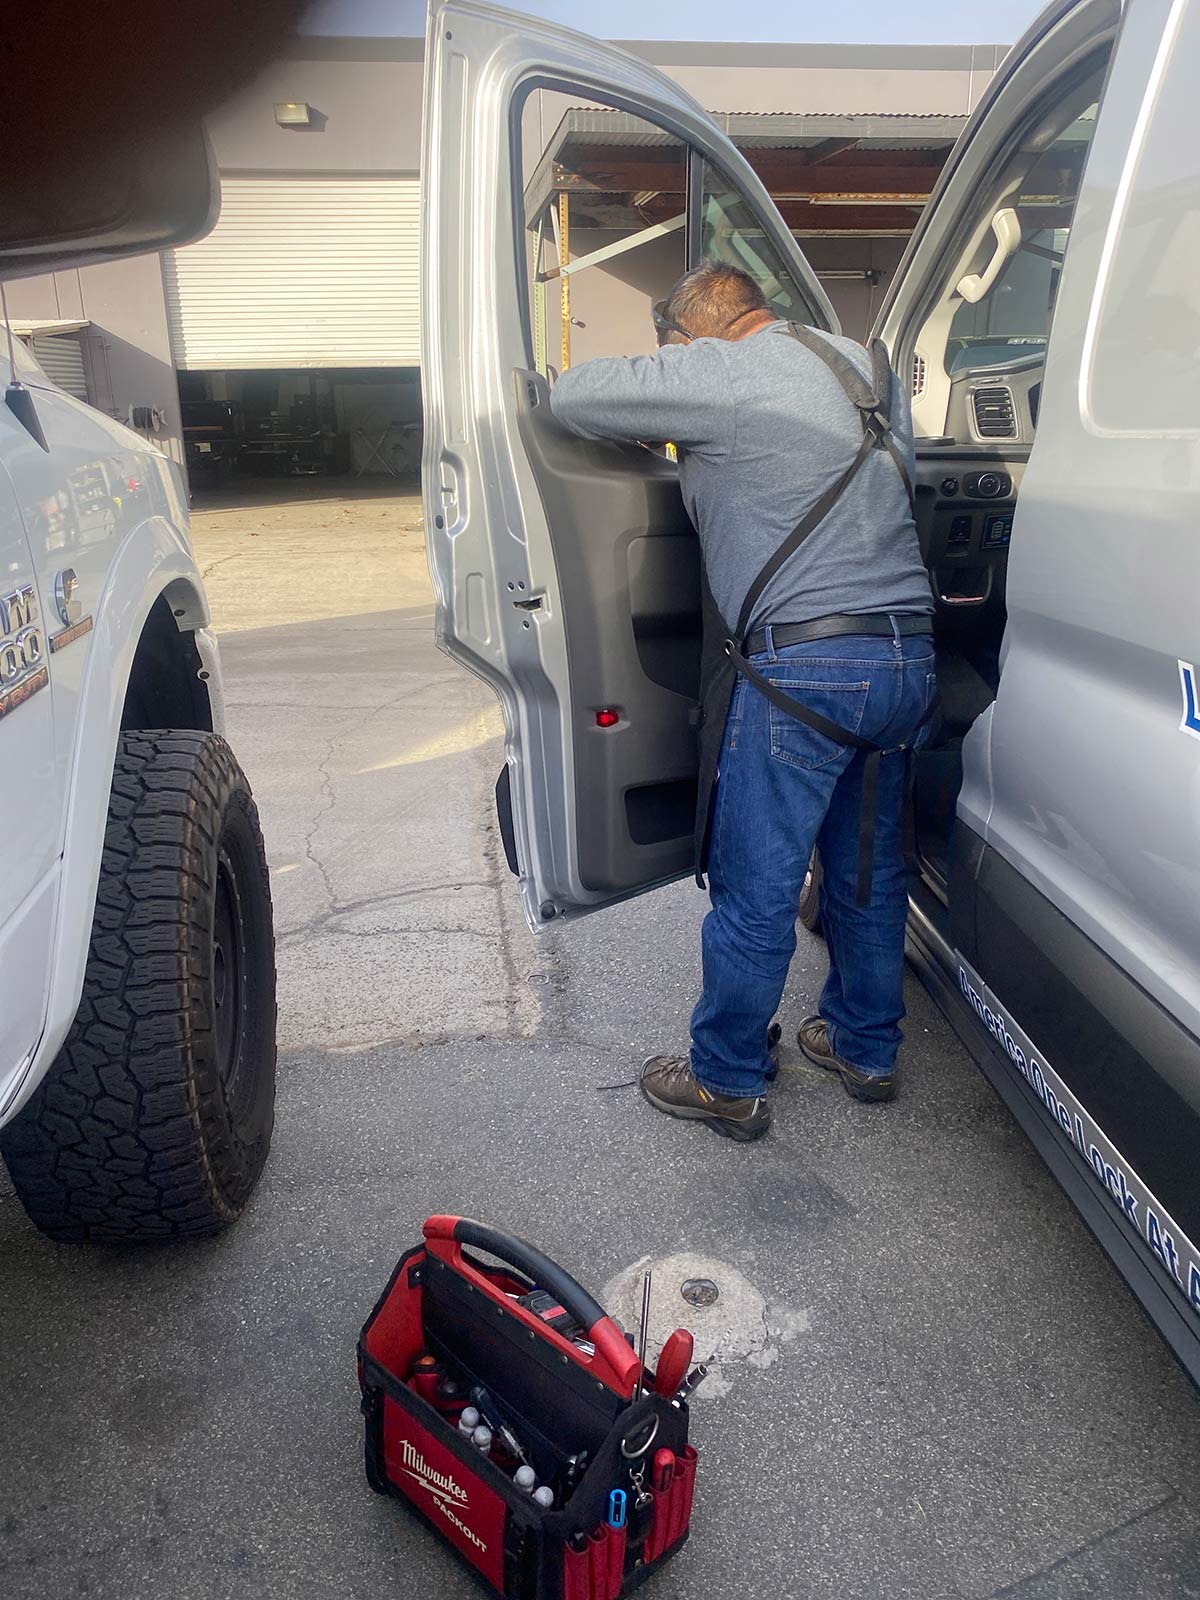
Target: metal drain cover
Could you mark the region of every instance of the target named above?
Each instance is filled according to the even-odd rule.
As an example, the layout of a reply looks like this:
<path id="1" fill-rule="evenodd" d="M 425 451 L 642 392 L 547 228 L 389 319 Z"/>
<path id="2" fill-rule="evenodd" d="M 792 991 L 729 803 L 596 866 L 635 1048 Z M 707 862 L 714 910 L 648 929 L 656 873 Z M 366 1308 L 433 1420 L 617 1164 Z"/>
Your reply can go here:
<path id="1" fill-rule="evenodd" d="M 681 1287 L 682 1298 L 690 1305 L 700 1307 L 709 1307 L 717 1302 L 720 1292 L 718 1286 L 713 1280 L 706 1278 L 691 1278 L 684 1281 Z"/>
<path id="2" fill-rule="evenodd" d="M 639 1329 L 644 1273 L 649 1269 L 653 1273 L 647 1363 L 653 1371 L 665 1342 L 676 1327 L 682 1325 L 695 1335 L 695 1359 L 710 1364 L 710 1376 L 696 1393 L 698 1403 L 705 1404 L 729 1392 L 737 1365 L 744 1362 L 761 1368 L 772 1364 L 780 1352 L 770 1341 L 765 1300 L 751 1282 L 731 1263 L 697 1252 L 683 1250 L 660 1258 L 643 1257 L 617 1273 L 607 1284 L 600 1299 L 625 1330 Z"/>

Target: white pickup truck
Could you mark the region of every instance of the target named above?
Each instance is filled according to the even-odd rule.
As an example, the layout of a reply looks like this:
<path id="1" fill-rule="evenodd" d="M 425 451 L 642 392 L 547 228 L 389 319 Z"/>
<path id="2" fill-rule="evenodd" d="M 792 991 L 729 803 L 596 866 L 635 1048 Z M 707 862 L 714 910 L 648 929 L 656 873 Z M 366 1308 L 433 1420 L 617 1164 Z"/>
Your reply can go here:
<path id="1" fill-rule="evenodd" d="M 18 1196 L 37 1225 L 53 1238 L 126 1240 L 214 1232 L 238 1217 L 264 1167 L 274 1121 L 275 981 L 270 889 L 258 818 L 249 785 L 223 735 L 219 660 L 192 548 L 180 470 L 145 439 L 58 389 L 0 325 L 0 768 L 6 780 L 0 811 L 0 1148 Z M 199 133 L 145 178 L 129 175 L 139 212 L 123 211 L 107 237 L 91 218 L 88 238 L 66 239 L 51 263 L 96 261 L 193 237 L 211 220 L 216 183 Z M 43 270 L 48 261 L 0 222 L 0 277 Z M 55 221 L 68 228 L 68 195 Z"/>

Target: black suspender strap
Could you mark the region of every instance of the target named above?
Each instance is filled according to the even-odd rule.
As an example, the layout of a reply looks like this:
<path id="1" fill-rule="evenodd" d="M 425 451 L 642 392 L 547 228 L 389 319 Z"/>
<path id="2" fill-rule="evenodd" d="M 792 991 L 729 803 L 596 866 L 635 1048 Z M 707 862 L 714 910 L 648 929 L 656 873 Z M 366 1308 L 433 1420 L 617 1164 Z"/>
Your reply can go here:
<path id="1" fill-rule="evenodd" d="M 845 491 L 877 444 L 877 440 L 868 432 L 864 432 L 863 440 L 854 459 L 839 479 L 819 497 L 788 537 L 775 551 L 757 575 L 743 602 L 736 631 L 739 641 L 747 636 L 755 607 L 764 590 L 779 570 L 823 520 Z"/>
<path id="2" fill-rule="evenodd" d="M 878 401 L 877 410 L 885 420 L 885 427 L 880 440 L 882 448 L 886 450 L 896 467 L 906 490 L 910 514 L 915 519 L 916 512 L 914 486 L 892 435 L 891 424 L 892 372 L 886 349 L 881 340 L 874 339 L 870 349 L 873 367 L 873 384 Z"/>
<path id="3" fill-rule="evenodd" d="M 891 436 L 892 372 L 885 347 L 879 339 L 872 342 L 872 382 L 870 387 L 857 367 L 825 337 L 796 324 L 789 324 L 788 333 L 830 367 L 850 402 L 858 409 L 863 429 L 862 445 L 846 471 L 823 493 L 760 570 L 744 599 L 735 632 L 739 641 L 748 635 L 755 608 L 770 581 L 820 524 L 847 489 L 875 448 L 883 448 L 893 460 L 905 486 L 911 514 L 915 512 L 914 490 L 900 454 Z"/>
<path id="4" fill-rule="evenodd" d="M 809 328 L 794 323 L 789 325 L 788 331 L 799 343 L 822 360 L 834 373 L 851 403 L 862 410 L 874 410 L 882 404 L 886 412 L 890 410 L 890 365 L 888 387 L 881 392 L 875 385 L 878 375 L 874 345 L 871 350 L 873 371 L 871 387 L 859 369 L 829 338 Z"/>
<path id="5" fill-rule="evenodd" d="M 769 701 L 783 711 L 832 740 L 864 751 L 883 753 L 884 747 L 844 728 L 798 702 L 760 673 L 744 656 L 732 641 L 727 641 L 725 649 L 738 673 L 745 678 Z"/>
<path id="6" fill-rule="evenodd" d="M 732 641 L 726 641 L 725 650 L 736 671 L 773 704 L 790 716 L 832 740 L 866 753 L 860 801 L 860 822 L 857 861 L 856 901 L 861 906 L 869 903 L 874 862 L 874 842 L 880 762 L 883 757 L 903 754 L 905 759 L 904 802 L 902 825 L 904 858 L 911 871 L 915 866 L 915 835 L 912 802 L 914 772 L 913 757 L 917 737 L 938 709 L 936 697 L 918 723 L 910 740 L 898 746 L 887 748 L 831 721 L 790 696 L 756 670 Z"/>
<path id="7" fill-rule="evenodd" d="M 889 749 L 819 715 L 778 688 L 752 666 L 743 653 L 741 643 L 748 635 L 755 607 L 771 580 L 830 512 L 875 449 L 886 449 L 905 483 L 911 512 L 914 508 L 913 487 L 891 433 L 892 373 L 886 350 L 879 339 L 871 344 L 872 380 L 870 387 L 856 366 L 829 341 L 811 330 L 791 323 L 788 332 L 829 366 L 852 404 L 859 410 L 864 439 L 852 461 L 836 482 L 823 493 L 759 571 L 743 602 L 734 639 L 726 639 L 725 651 L 736 671 L 777 708 L 832 740 L 865 753 L 861 800 L 856 896 L 860 906 L 869 903 L 874 861 L 874 841 L 880 761 L 884 755 L 905 754 L 905 847 L 907 860 L 911 830 L 912 742 Z M 918 725 L 915 734 L 929 721 L 936 707 L 931 707 Z"/>

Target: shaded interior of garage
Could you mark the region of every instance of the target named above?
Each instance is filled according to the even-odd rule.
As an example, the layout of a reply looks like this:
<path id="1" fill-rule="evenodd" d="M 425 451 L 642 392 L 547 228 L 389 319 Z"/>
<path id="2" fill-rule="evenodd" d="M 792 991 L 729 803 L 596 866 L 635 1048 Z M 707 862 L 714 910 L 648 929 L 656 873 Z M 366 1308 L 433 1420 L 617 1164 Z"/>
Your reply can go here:
<path id="1" fill-rule="evenodd" d="M 179 374 L 182 421 L 193 489 L 212 487 L 238 476 L 377 476 L 411 479 L 419 472 L 421 429 L 421 394 L 418 367 L 358 368 L 187 371 Z"/>

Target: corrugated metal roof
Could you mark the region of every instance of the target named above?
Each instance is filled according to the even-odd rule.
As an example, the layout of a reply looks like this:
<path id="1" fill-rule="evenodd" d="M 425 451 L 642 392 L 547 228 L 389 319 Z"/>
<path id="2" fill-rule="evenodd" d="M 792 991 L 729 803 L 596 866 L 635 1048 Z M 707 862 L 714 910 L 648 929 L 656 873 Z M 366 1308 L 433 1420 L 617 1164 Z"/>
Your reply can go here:
<path id="1" fill-rule="evenodd" d="M 930 113 L 820 113 L 709 111 L 716 125 L 740 148 L 804 148 L 832 138 L 853 138 L 860 148 L 882 150 L 927 149 L 953 145 L 965 125 L 967 117 Z M 614 145 L 665 146 L 681 142 L 638 117 L 619 111 L 579 107 L 567 110 L 550 145 L 555 149 L 572 138 Z"/>
<path id="2" fill-rule="evenodd" d="M 714 121 L 738 148 L 748 151 L 801 150 L 825 144 L 832 140 L 848 140 L 862 152 L 942 151 L 947 154 L 967 121 L 965 117 L 926 113 L 861 113 L 711 112 Z M 554 191 L 554 165 L 574 147 L 680 148 L 683 142 L 636 115 L 604 108 L 577 106 L 565 111 L 525 189 L 527 218 L 536 216 Z"/>

